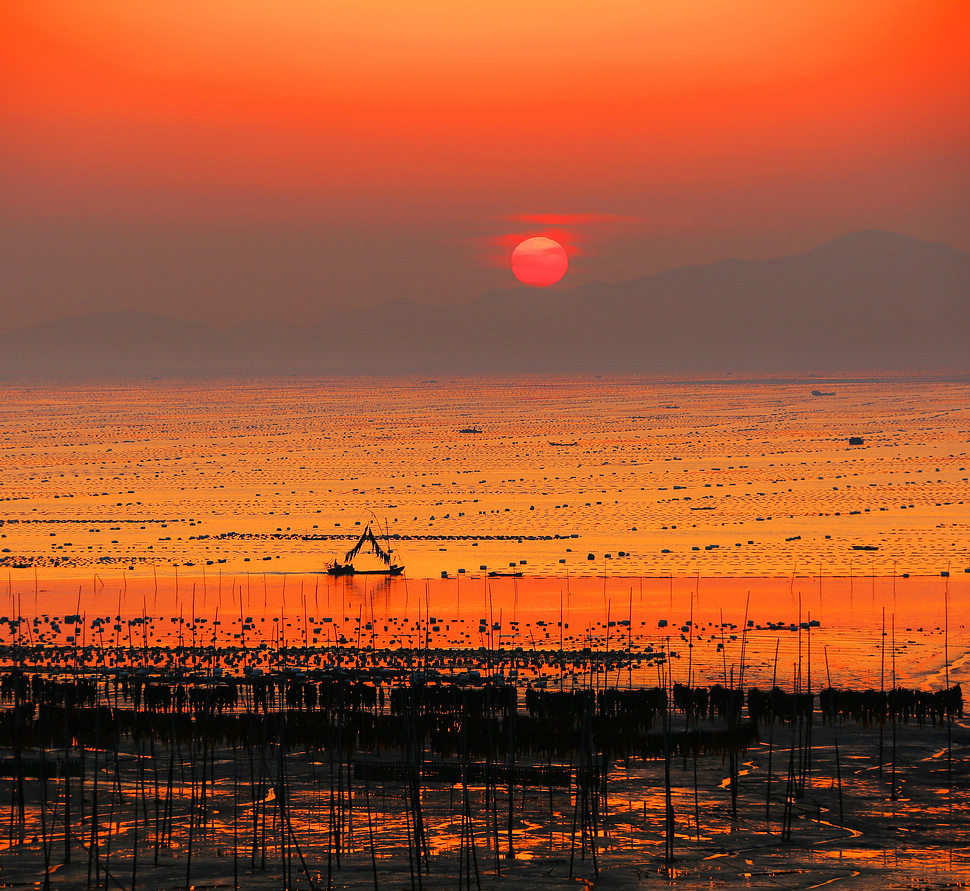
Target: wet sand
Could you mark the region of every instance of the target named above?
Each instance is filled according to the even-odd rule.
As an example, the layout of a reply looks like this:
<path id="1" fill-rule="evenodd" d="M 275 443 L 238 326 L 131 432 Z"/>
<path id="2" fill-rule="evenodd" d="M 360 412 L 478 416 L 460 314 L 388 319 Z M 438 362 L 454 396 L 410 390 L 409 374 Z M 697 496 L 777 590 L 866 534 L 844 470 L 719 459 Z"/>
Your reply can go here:
<path id="1" fill-rule="evenodd" d="M 470 784 L 477 864 L 482 887 L 632 887 L 659 882 L 686 888 L 727 886 L 809 888 L 830 884 L 851 888 L 963 887 L 970 876 L 970 814 L 966 779 L 970 770 L 970 725 L 960 720 L 952 726 L 952 759 L 948 764 L 946 728 L 901 724 L 881 740 L 875 728 L 815 723 L 811 766 L 804 791 L 793 800 L 791 837 L 783 839 L 786 794 L 785 772 L 794 731 L 784 724 L 762 730 L 762 739 L 740 758 L 737 819 L 732 820 L 727 762 L 710 754 L 693 760 L 672 758 L 672 801 L 675 817 L 674 861 L 664 863 L 663 761 L 632 759 L 611 769 L 604 818 L 592 842 L 576 838 L 574 788 L 516 786 L 511 841 L 516 857 L 508 860 L 507 793 L 502 785 L 494 792 L 502 828 L 494 837 L 483 787 Z M 169 820 L 176 828 L 157 850 L 153 840 L 161 821 L 164 833 L 169 749 L 123 744 L 116 767 L 108 750 L 102 756 L 99 861 L 91 864 L 91 778 L 87 787 L 88 821 L 71 837 L 72 863 L 63 865 L 63 837 L 52 820 L 51 888 L 86 887 L 89 869 L 111 876 L 108 887 L 131 887 L 134 867 L 138 885 L 156 888 L 209 887 L 282 888 L 284 863 L 290 863 L 293 887 L 361 888 L 377 885 L 407 888 L 415 878 L 409 858 L 405 783 L 342 778 L 340 802 L 355 802 L 342 829 L 338 867 L 330 827 L 333 768 L 325 752 L 292 751 L 287 760 L 287 797 L 302 861 L 282 850 L 272 779 L 264 787 L 270 832 L 253 857 L 250 845 L 254 813 L 244 752 L 220 748 L 212 753 L 212 775 L 189 759 L 206 759 L 205 750 L 180 750 L 175 761 L 176 796 Z M 430 841 L 429 871 L 421 878 L 421 887 L 454 888 L 471 852 L 462 846 L 462 785 L 425 780 L 422 791 L 423 816 Z M 39 808 L 40 782 L 28 781 L 28 824 L 22 840 L 12 825 L 0 841 L 0 871 L 7 886 L 42 885 L 45 873 Z M 208 817 L 192 831 L 186 827 L 190 804 L 197 810 L 201 784 L 205 783 Z M 227 765 L 242 756 L 242 780 L 232 778 Z M 62 782 L 52 778 L 47 788 L 52 801 Z M 140 838 L 139 863 L 132 863 L 132 842 Z M 49 815 L 63 814 L 63 796 Z M 773 762 L 773 780 L 769 791 L 767 770 Z"/>

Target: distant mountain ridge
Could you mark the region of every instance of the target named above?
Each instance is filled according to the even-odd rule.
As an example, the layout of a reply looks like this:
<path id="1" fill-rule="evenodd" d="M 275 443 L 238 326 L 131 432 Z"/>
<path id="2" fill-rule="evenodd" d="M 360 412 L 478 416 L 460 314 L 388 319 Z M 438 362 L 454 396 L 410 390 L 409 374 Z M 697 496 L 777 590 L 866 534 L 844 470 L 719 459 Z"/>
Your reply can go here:
<path id="1" fill-rule="evenodd" d="M 970 253 L 888 232 L 868 231 L 848 234 L 799 254 L 764 260 L 727 260 L 665 271 L 628 281 L 546 289 L 512 289 L 488 292 L 467 303 L 437 308 L 400 299 L 375 308 L 334 311 L 322 324 L 298 325 L 272 320 L 234 325 L 225 330 L 144 312 L 97 313 L 22 328 L 0 335 L 0 374 L 56 374 L 425 373 L 555 372 L 704 373 L 912 368 L 970 370 Z"/>

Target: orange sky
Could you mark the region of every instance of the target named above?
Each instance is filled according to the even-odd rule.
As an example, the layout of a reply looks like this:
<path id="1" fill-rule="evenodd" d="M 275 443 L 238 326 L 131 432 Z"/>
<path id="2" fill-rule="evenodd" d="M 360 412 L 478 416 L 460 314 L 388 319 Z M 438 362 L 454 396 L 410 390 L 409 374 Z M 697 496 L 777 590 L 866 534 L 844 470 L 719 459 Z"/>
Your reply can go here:
<path id="1" fill-rule="evenodd" d="M 886 228 L 970 248 L 967 217 L 970 84 L 970 5 L 952 0 L 854 0 L 769 3 L 759 0 L 606 0 L 597 4 L 565 0 L 327 0 L 0 0 L 0 152 L 5 200 L 0 222 L 18 256 L 49 259 L 46 279 L 13 262 L 14 283 L 52 312 L 62 311 L 55 293 L 84 253 L 94 266 L 83 292 L 123 303 L 138 279 L 119 259 L 134 253 L 164 269 L 193 242 L 212 246 L 212 274 L 246 260 L 269 289 L 276 275 L 294 280 L 293 314 L 305 313 L 326 280 L 337 287 L 319 300 L 379 300 L 391 290 L 417 299 L 450 300 L 511 283 L 495 240 L 539 232 L 508 220 L 522 214 L 608 215 L 626 222 L 586 222 L 564 233 L 584 249 L 566 281 L 623 278 L 682 263 L 798 250 L 855 228 Z M 205 302 L 179 303 L 177 281 L 157 288 L 179 310 L 205 317 Z M 286 245 L 321 242 L 315 259 Z"/>

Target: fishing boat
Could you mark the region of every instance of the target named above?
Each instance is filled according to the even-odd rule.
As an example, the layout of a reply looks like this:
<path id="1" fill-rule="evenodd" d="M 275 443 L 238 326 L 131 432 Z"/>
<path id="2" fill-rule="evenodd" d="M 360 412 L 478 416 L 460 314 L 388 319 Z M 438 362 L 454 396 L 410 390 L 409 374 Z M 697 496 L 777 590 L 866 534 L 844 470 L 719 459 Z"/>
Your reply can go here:
<path id="1" fill-rule="evenodd" d="M 404 571 L 404 566 L 393 562 L 390 548 L 383 548 L 368 523 L 355 545 L 344 554 L 343 563 L 335 559 L 326 566 L 326 573 L 336 576 L 351 575 L 401 575 Z M 352 562 L 359 554 L 365 545 L 369 545 L 370 549 L 383 564 L 383 568 L 371 569 L 357 569 Z"/>
<path id="2" fill-rule="evenodd" d="M 474 434 L 479 434 L 483 432 L 482 429 L 474 425 L 467 427 L 462 428 L 458 431 L 461 433 Z"/>

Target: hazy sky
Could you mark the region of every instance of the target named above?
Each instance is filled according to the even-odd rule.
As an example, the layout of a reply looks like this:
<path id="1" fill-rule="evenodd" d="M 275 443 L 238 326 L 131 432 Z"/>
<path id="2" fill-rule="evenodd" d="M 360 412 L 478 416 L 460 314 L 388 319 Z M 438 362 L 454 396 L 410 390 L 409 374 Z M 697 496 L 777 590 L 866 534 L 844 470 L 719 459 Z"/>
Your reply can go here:
<path id="1" fill-rule="evenodd" d="M 559 286 L 627 278 L 664 268 L 732 256 L 763 257 L 801 250 L 850 230 L 881 227 L 970 249 L 970 3 L 953 0 L 470 0 L 0 0 L 0 294 L 3 328 L 95 309 L 145 309 L 209 321 L 268 316 L 320 318 L 329 306 L 402 298 L 439 302 L 468 299 L 489 288 L 521 288 L 508 268 L 508 254 L 521 237 L 549 234 L 568 245 L 571 271 Z"/>

